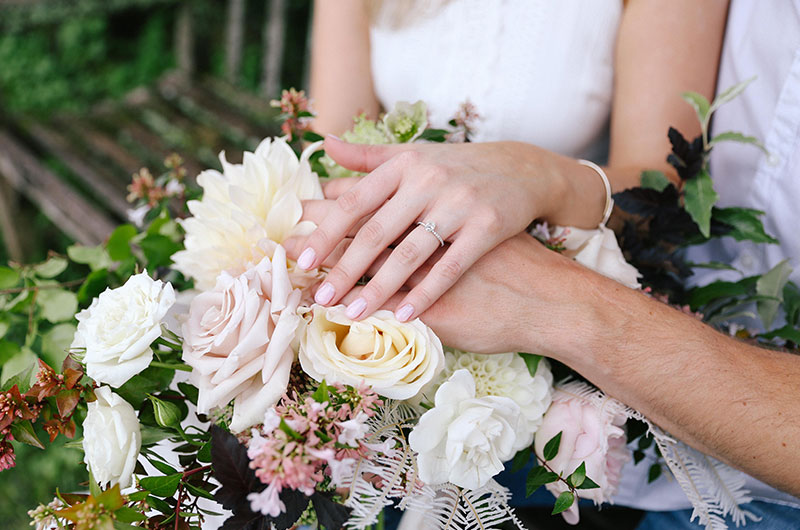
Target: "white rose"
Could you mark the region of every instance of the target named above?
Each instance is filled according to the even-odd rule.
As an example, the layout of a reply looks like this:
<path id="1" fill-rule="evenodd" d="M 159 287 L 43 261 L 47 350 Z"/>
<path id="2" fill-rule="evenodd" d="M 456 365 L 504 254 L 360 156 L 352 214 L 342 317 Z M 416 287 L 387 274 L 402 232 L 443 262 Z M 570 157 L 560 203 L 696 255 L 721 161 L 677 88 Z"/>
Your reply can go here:
<path id="1" fill-rule="evenodd" d="M 255 424 L 263 422 L 267 411 L 286 392 L 294 351 L 291 346 L 301 318 L 296 314 L 301 291 L 293 289 L 289 279 L 284 248 L 278 246 L 271 261 L 265 258 L 255 267 L 236 277 L 223 271 L 214 290 L 199 294 L 192 300 L 188 318 L 183 326 L 184 347 L 183 360 L 193 368 L 192 378 L 199 390 L 197 408 L 199 413 L 208 413 L 212 408 L 225 406 L 233 399 L 234 405 L 231 431 L 240 432 Z"/>
<path id="2" fill-rule="evenodd" d="M 637 269 L 626 261 L 619 246 L 614 232 L 604 226 L 595 229 L 585 230 L 572 227 L 567 228 L 555 227 L 556 231 L 561 230 L 555 237 L 563 237 L 563 244 L 566 249 L 564 254 L 585 266 L 601 274 L 617 281 L 630 288 L 639 289 L 641 286 L 638 280 L 641 276 Z"/>
<path id="3" fill-rule="evenodd" d="M 391 311 L 381 310 L 360 321 L 354 321 L 345 316 L 345 306 L 324 307 L 314 304 L 306 313 L 307 326 L 300 342 L 299 357 L 303 370 L 317 381 L 323 380 L 353 385 L 365 383 L 371 387 L 380 395 L 394 399 L 407 399 L 414 396 L 435 377 L 444 364 L 444 355 L 441 343 L 436 335 L 418 319 L 405 323 L 398 322 Z"/>
<path id="4" fill-rule="evenodd" d="M 436 380 L 439 384 L 447 379 L 458 370 L 467 369 L 474 378 L 476 389 L 476 397 L 495 396 L 511 398 L 518 406 L 521 412 L 520 428 L 515 434 L 514 451 L 522 450 L 533 442 L 534 434 L 542 423 L 542 418 L 551 403 L 553 383 L 553 377 L 546 359 L 540 358 L 534 377 L 531 375 L 525 362 L 519 353 L 485 354 L 472 353 L 455 350 L 445 352 L 445 368 Z M 438 385 L 434 384 L 430 390 L 425 390 L 427 397 L 432 398 Z"/>
<path id="5" fill-rule="evenodd" d="M 320 144 L 309 145 L 299 159 L 284 139 L 267 139 L 263 140 L 254 153 L 244 152 L 243 164 L 230 164 L 222 152 L 219 156 L 224 171 L 209 170 L 202 172 L 196 179 L 205 192 L 200 201 L 190 201 L 186 204 L 193 216 L 180 222 L 186 233 L 184 244 L 186 249 L 173 254 L 174 268 L 188 277 L 194 278 L 196 287 L 201 290 L 209 290 L 213 288 L 220 273 L 226 271 L 235 276 L 255 265 L 265 257 L 271 257 L 274 246 L 259 244 L 266 239 L 281 244 L 288 236 L 309 234 L 315 225 L 309 221 L 300 221 L 302 214 L 301 200 L 324 198 L 318 177 L 312 170 L 308 159 Z"/>
<path id="6" fill-rule="evenodd" d="M 420 479 L 427 484 L 435 485 L 450 482 L 461 487 L 474 490 L 484 486 L 489 480 L 503 469 L 503 463 L 515 455 L 514 443 L 521 419 L 519 406 L 510 398 L 494 396 L 476 397 L 475 381 L 469 371 L 462 369 L 457 371 L 436 391 L 435 406 L 424 414 L 409 435 L 410 446 L 416 452 Z"/>
<path id="7" fill-rule="evenodd" d="M 133 407 L 118 395 L 113 393 L 109 387 L 103 386 L 95 390 L 96 400 L 88 404 L 88 411 L 83 424 L 84 437 L 83 446 L 87 468 L 97 482 L 102 486 L 119 484 L 122 489 L 132 484 L 132 476 L 141 446 L 140 425 Z"/>
<path id="8" fill-rule="evenodd" d="M 175 301 L 175 294 L 171 284 L 153 280 L 145 271 L 129 278 L 123 286 L 115 289 L 108 289 L 95 298 L 89 308 L 77 314 L 78 325 L 71 348 L 76 349 L 85 348 L 84 361 L 89 376 L 96 381 L 118 387 L 149 366 L 153 356 L 151 345 L 162 333 L 161 322 Z"/>

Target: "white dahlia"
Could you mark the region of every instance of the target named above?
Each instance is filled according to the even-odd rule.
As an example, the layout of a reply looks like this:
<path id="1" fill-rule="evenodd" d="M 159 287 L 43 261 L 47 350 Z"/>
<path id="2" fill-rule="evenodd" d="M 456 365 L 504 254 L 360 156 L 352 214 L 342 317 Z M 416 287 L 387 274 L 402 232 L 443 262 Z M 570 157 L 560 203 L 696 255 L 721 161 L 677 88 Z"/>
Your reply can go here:
<path id="1" fill-rule="evenodd" d="M 189 201 L 188 206 L 193 216 L 180 222 L 186 232 L 185 249 L 173 255 L 174 267 L 188 277 L 194 278 L 196 287 L 202 291 L 214 288 L 218 274 L 224 271 L 237 276 L 273 253 L 276 243 L 281 243 L 289 236 L 309 234 L 314 228 L 313 222 L 300 222 L 303 200 L 324 198 L 318 177 L 311 169 L 309 158 L 320 144 L 314 144 L 305 149 L 299 159 L 284 140 L 267 138 L 257 148 L 254 153 L 244 152 L 243 164 L 230 164 L 222 152 L 219 157 L 224 171 L 206 170 L 198 176 L 197 181 L 204 191 L 202 200 Z"/>

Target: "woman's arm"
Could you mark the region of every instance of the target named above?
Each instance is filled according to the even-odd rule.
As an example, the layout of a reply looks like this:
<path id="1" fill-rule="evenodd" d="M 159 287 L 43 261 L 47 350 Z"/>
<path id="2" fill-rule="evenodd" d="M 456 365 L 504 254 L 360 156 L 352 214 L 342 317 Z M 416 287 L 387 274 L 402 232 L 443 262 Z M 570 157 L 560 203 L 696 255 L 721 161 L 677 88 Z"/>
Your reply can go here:
<path id="1" fill-rule="evenodd" d="M 328 155 L 346 167 L 371 174 L 344 192 L 338 184 L 330 197 L 339 197 L 317 221 L 320 226 L 307 240 L 297 262 L 304 268 L 319 266 L 360 224 L 353 241 L 318 292 L 317 302 L 325 305 L 337 303 L 356 283 L 382 250 L 401 240 L 390 258 L 348 310 L 352 319 L 367 315 L 382 305 L 436 249 L 436 241 L 415 224 L 433 220 L 441 237 L 453 244 L 425 281 L 407 295 L 397 308 L 397 317 L 403 321 L 419 315 L 449 288 L 482 255 L 523 229 L 537 217 L 556 224 L 593 228 L 601 221 L 605 198 L 603 183 L 595 172 L 572 159 L 524 143 L 500 142 L 493 144 L 444 145 L 362 146 L 331 139 L 325 145 Z M 632 0 L 626 9 L 618 41 L 615 103 L 612 114 L 614 129 L 608 175 L 615 191 L 638 184 L 642 169 L 666 168 L 666 127 L 671 124 L 690 132 L 698 129 L 692 108 L 680 99 L 680 92 L 692 88 L 710 97 L 713 92 L 728 0 L 678 0 L 666 4 L 657 0 Z"/>
<path id="2" fill-rule="evenodd" d="M 314 123 L 315 130 L 323 134 L 340 134 L 352 126 L 354 117 L 364 112 L 371 118 L 378 117 L 379 105 L 373 89 L 370 65 L 369 22 L 363 0 L 315 0 L 312 27 L 312 46 L 310 92 L 317 117 Z"/>

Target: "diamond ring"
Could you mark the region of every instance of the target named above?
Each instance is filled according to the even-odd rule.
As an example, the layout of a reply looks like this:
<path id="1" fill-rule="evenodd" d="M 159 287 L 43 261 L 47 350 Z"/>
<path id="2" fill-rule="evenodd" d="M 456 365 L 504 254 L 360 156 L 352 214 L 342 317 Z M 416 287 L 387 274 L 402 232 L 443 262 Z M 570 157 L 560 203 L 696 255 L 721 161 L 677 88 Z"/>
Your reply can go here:
<path id="1" fill-rule="evenodd" d="M 426 231 L 432 234 L 439 242 L 442 248 L 445 244 L 443 238 L 435 231 L 436 225 L 434 222 L 417 222 L 416 224 L 423 227 Z"/>

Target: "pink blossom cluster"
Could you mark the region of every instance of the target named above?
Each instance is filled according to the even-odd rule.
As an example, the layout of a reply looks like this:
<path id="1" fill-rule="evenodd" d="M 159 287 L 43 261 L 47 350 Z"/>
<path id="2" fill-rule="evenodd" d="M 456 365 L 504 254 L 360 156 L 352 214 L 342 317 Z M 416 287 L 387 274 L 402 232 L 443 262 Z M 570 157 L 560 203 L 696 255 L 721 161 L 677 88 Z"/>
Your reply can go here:
<path id="1" fill-rule="evenodd" d="M 308 115 L 311 111 L 311 105 L 303 90 L 298 91 L 292 87 L 291 89 L 282 91 L 281 100 L 274 100 L 270 102 L 271 106 L 280 108 L 284 121 L 281 126 L 282 133 L 294 140 L 298 134 L 309 129 L 310 119 Z"/>
<path id="2" fill-rule="evenodd" d="M 365 384 L 358 388 L 337 384 L 328 387 L 328 397 L 321 403 L 311 395 L 284 395 L 279 404 L 267 411 L 262 428 L 252 430 L 252 437 L 248 444 L 248 457 L 257 477 L 268 486 L 264 491 L 248 495 L 253 510 L 274 516 L 286 510 L 278 495 L 283 488 L 294 489 L 311 496 L 318 485 L 325 480 L 325 469 L 333 485 L 341 485 L 351 473 L 357 458 L 364 456 L 369 449 L 364 440 L 368 430 L 367 421 L 382 403 L 378 395 Z"/>

